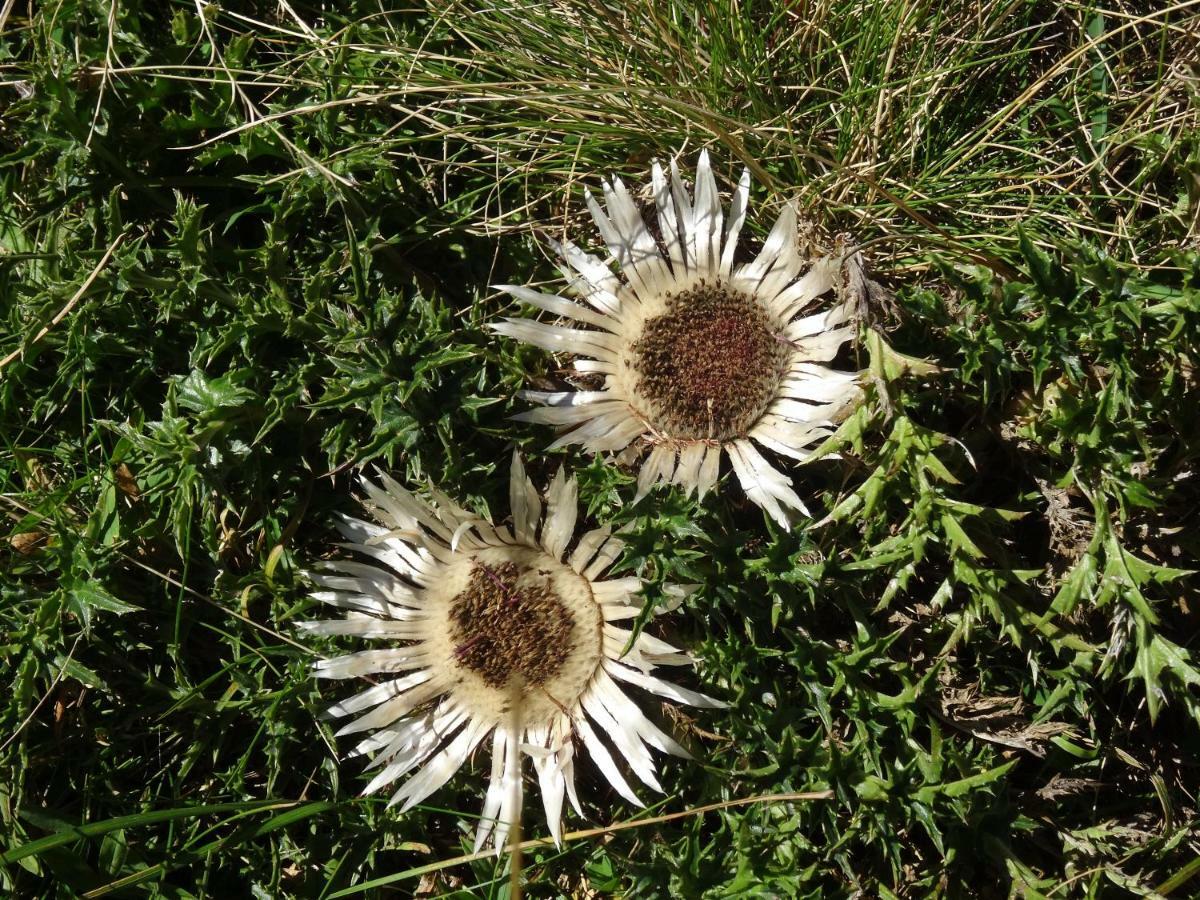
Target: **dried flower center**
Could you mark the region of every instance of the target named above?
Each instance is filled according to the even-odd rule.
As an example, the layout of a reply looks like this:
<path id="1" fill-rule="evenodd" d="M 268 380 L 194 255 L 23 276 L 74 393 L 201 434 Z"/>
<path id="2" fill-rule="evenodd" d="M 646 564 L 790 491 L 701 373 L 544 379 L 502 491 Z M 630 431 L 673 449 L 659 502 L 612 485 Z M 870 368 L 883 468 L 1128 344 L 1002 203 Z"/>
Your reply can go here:
<path id="1" fill-rule="evenodd" d="M 556 595 L 544 573 L 509 562 L 492 566 L 476 560 L 470 574 L 467 587 L 451 601 L 450 621 L 456 660 L 476 673 L 491 687 L 504 688 L 514 676 L 520 676 L 526 686 L 537 687 L 552 679 L 560 670 L 572 649 L 573 616 Z"/>
<path id="2" fill-rule="evenodd" d="M 752 297 L 718 282 L 701 281 L 698 285 L 669 297 L 666 312 L 648 320 L 632 348 L 638 391 L 654 408 L 657 426 L 674 438 L 727 440 L 744 434 L 766 409 L 774 395 L 788 356 L 788 344 L 777 338 L 770 319 Z"/>

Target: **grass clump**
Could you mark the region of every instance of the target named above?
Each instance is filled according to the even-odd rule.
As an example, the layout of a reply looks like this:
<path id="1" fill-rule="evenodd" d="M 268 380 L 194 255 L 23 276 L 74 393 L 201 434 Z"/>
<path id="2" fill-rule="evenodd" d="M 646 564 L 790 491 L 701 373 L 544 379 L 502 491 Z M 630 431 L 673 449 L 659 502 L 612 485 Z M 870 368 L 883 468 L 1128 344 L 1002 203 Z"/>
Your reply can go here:
<path id="1" fill-rule="evenodd" d="M 591 515 L 630 528 L 624 567 L 654 581 L 704 585 L 669 622 L 732 709 L 674 723 L 707 749 L 702 762 L 664 768 L 660 813 L 798 791 L 832 791 L 828 801 L 746 803 L 527 850 L 524 875 L 530 895 L 775 896 L 1190 896 L 1200 878 L 1195 759 L 1200 759 L 1197 557 L 1198 97 L 1193 7 L 1014 3 L 585 3 L 257 5 L 62 1 L 4 8 L 0 88 L 0 649 L 0 884 L 13 896 L 325 896 L 418 891 L 428 896 L 500 896 L 509 890 L 504 858 L 443 865 L 464 851 L 486 771 L 469 772 L 402 818 L 359 796 L 361 777 L 339 765 L 308 662 L 345 645 L 300 645 L 289 626 L 310 608 L 296 568 L 328 551 L 334 510 L 350 511 L 353 468 L 375 462 L 406 482 L 428 477 L 479 512 L 505 508 L 503 471 L 512 446 L 544 447 L 546 435 L 507 420 L 528 374 L 552 381 L 562 361 L 486 334 L 502 307 L 486 285 L 553 277 L 537 233 L 590 241 L 579 188 L 610 172 L 638 183 L 649 159 L 708 147 L 721 174 L 751 166 L 760 208 L 797 197 L 820 230 L 860 241 L 882 284 L 849 365 L 872 373 L 872 398 L 839 433 L 838 453 L 794 473 L 822 527 L 780 534 L 731 491 L 700 504 L 667 490 L 632 508 L 630 476 L 575 454 L 543 459 L 535 480 L 567 461 Z M 583 828 L 637 817 L 588 779 Z"/>

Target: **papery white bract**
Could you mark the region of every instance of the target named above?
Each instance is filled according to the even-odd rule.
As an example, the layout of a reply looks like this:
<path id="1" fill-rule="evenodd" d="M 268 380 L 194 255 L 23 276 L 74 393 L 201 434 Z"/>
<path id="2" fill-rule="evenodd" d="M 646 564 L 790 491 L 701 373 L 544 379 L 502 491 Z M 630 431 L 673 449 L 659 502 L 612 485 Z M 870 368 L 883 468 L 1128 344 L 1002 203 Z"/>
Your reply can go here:
<path id="1" fill-rule="evenodd" d="M 723 703 L 654 676 L 656 665 L 691 665 L 691 657 L 647 633 L 634 634 L 616 623 L 642 614 L 641 581 L 634 576 L 602 581 L 601 574 L 619 557 L 623 544 L 607 527 L 589 531 L 576 541 L 577 483 L 559 470 L 543 502 L 514 453 L 510 480 L 511 530 L 473 516 L 437 490 L 427 504 L 384 475 L 379 486 L 363 478 L 374 523 L 343 516 L 338 526 L 349 550 L 364 558 L 328 561 L 307 575 L 317 587 L 313 598 L 346 611 L 344 619 L 300 623 L 309 633 L 378 639 L 387 646 L 317 662 L 316 675 L 327 678 L 371 677 L 376 684 L 328 709 L 329 717 L 355 716 L 337 735 L 365 734 L 350 755 L 369 755 L 375 775 L 363 792 L 372 793 L 410 774 L 389 801 L 407 810 L 443 786 L 490 735 L 491 772 L 475 849 L 490 837 L 499 851 L 520 811 L 523 756 L 532 760 L 552 836 L 559 841 L 564 797 L 580 812 L 575 783 L 575 748 L 579 743 L 622 797 L 641 806 L 624 773 L 660 791 L 650 749 L 686 757 L 686 750 L 644 715 L 622 686 L 629 684 L 680 703 L 719 708 Z"/>
<path id="2" fill-rule="evenodd" d="M 863 396 L 858 374 L 834 370 L 827 365 L 855 332 L 855 304 L 848 300 L 802 316 L 816 300 L 840 287 L 841 260 L 833 255 L 811 259 L 800 252 L 796 211 L 786 205 L 755 259 L 734 265 L 739 238 L 749 205 L 750 171 L 743 173 L 725 216 L 706 151 L 701 154 L 691 195 L 673 163 L 669 179 L 657 162 L 652 166 L 653 230 L 620 178 L 604 185 L 605 209 L 588 192 L 587 204 L 618 271 L 569 242 L 555 245 L 569 289 L 582 302 L 516 285 L 497 286 L 527 304 L 579 324 L 577 328 L 512 317 L 492 326 L 498 332 L 548 350 L 574 354 L 576 372 L 604 376 L 601 390 L 523 391 L 520 396 L 544 406 L 518 415 L 520 420 L 559 426 L 565 430 L 550 447 L 576 443 L 595 453 L 647 448 L 639 474 L 637 500 L 658 483 L 674 483 L 703 497 L 716 483 L 722 453 L 727 454 L 746 494 L 786 529 L 795 510 L 808 513 L 789 481 L 754 445 L 802 461 Z"/>

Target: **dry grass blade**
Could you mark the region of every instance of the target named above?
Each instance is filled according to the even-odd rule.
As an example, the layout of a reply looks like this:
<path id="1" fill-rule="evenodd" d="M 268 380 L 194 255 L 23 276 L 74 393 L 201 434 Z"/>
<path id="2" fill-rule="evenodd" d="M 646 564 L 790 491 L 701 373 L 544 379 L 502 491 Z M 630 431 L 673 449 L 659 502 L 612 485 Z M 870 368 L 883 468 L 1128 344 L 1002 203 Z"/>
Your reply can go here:
<path id="1" fill-rule="evenodd" d="M 116 250 L 126 238 L 127 234 L 121 234 L 109 245 L 100 259 L 68 302 L 34 336 L 17 349 L 0 359 L 0 370 L 23 354 L 31 346 L 39 341 L 64 319 L 82 298 L 107 265 Z"/>
<path id="2" fill-rule="evenodd" d="M 570 843 L 615 833 L 704 815 L 710 812 L 752 805 L 827 800 L 834 796 L 832 791 L 822 791 L 769 794 L 714 803 L 673 813 L 616 823 L 612 825 L 563 833 L 563 844 Z M 330 900 L 360 893 L 380 887 L 494 856 L 494 851 L 482 850 L 474 853 L 465 854 L 368 881 L 329 895 Z M 508 847 L 510 853 L 554 846 L 554 841 L 550 837 L 523 841 Z"/>

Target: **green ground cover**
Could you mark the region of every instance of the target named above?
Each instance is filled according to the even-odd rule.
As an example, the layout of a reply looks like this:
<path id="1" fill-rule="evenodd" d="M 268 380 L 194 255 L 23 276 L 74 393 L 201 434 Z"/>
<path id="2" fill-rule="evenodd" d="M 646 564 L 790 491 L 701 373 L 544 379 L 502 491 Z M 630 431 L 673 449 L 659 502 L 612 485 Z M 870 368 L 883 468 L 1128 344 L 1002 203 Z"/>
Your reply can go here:
<path id="1" fill-rule="evenodd" d="M 537 484 L 564 462 L 577 471 L 589 517 L 630 528 L 621 570 L 704 587 L 655 627 L 700 660 L 689 681 L 730 701 L 730 710 L 671 713 L 701 758 L 659 767 L 667 793 L 639 812 L 585 768 L 579 785 L 588 815 L 566 829 L 619 828 L 525 851 L 527 896 L 1190 897 L 1200 890 L 1200 620 L 1199 569 L 1200 81 L 1198 3 L 887 2 L 433 3 L 14 2 L 0 5 L 0 685 L 0 892 L 17 897 L 511 896 L 507 856 L 450 864 L 468 849 L 488 769 L 478 758 L 427 803 L 400 817 L 358 792 L 366 781 L 318 713 L 342 691 L 315 683 L 309 663 L 353 642 L 299 640 L 292 623 L 314 615 L 297 569 L 330 552 L 333 511 L 355 511 L 353 472 L 371 463 L 414 485 L 427 478 L 475 509 L 504 516 L 511 448 L 524 448 Z M 781 533 L 733 485 L 700 503 L 667 489 L 632 507 L 633 475 L 570 450 L 543 453 L 550 431 L 510 421 L 526 382 L 556 379 L 564 361 L 489 333 L 486 323 L 520 311 L 489 284 L 557 281 L 543 235 L 597 245 L 580 193 L 611 173 L 640 186 L 653 158 L 693 162 L 706 146 L 726 192 L 746 165 L 755 178 L 748 232 L 760 241 L 780 204 L 795 197 L 821 235 L 860 242 L 878 283 L 847 366 L 869 370 L 869 400 L 842 428 L 835 454 L 791 471 L 821 526 Z M 771 794 L 829 790 L 824 801 L 770 801 Z M 532 808 L 525 836 L 546 835 Z"/>

